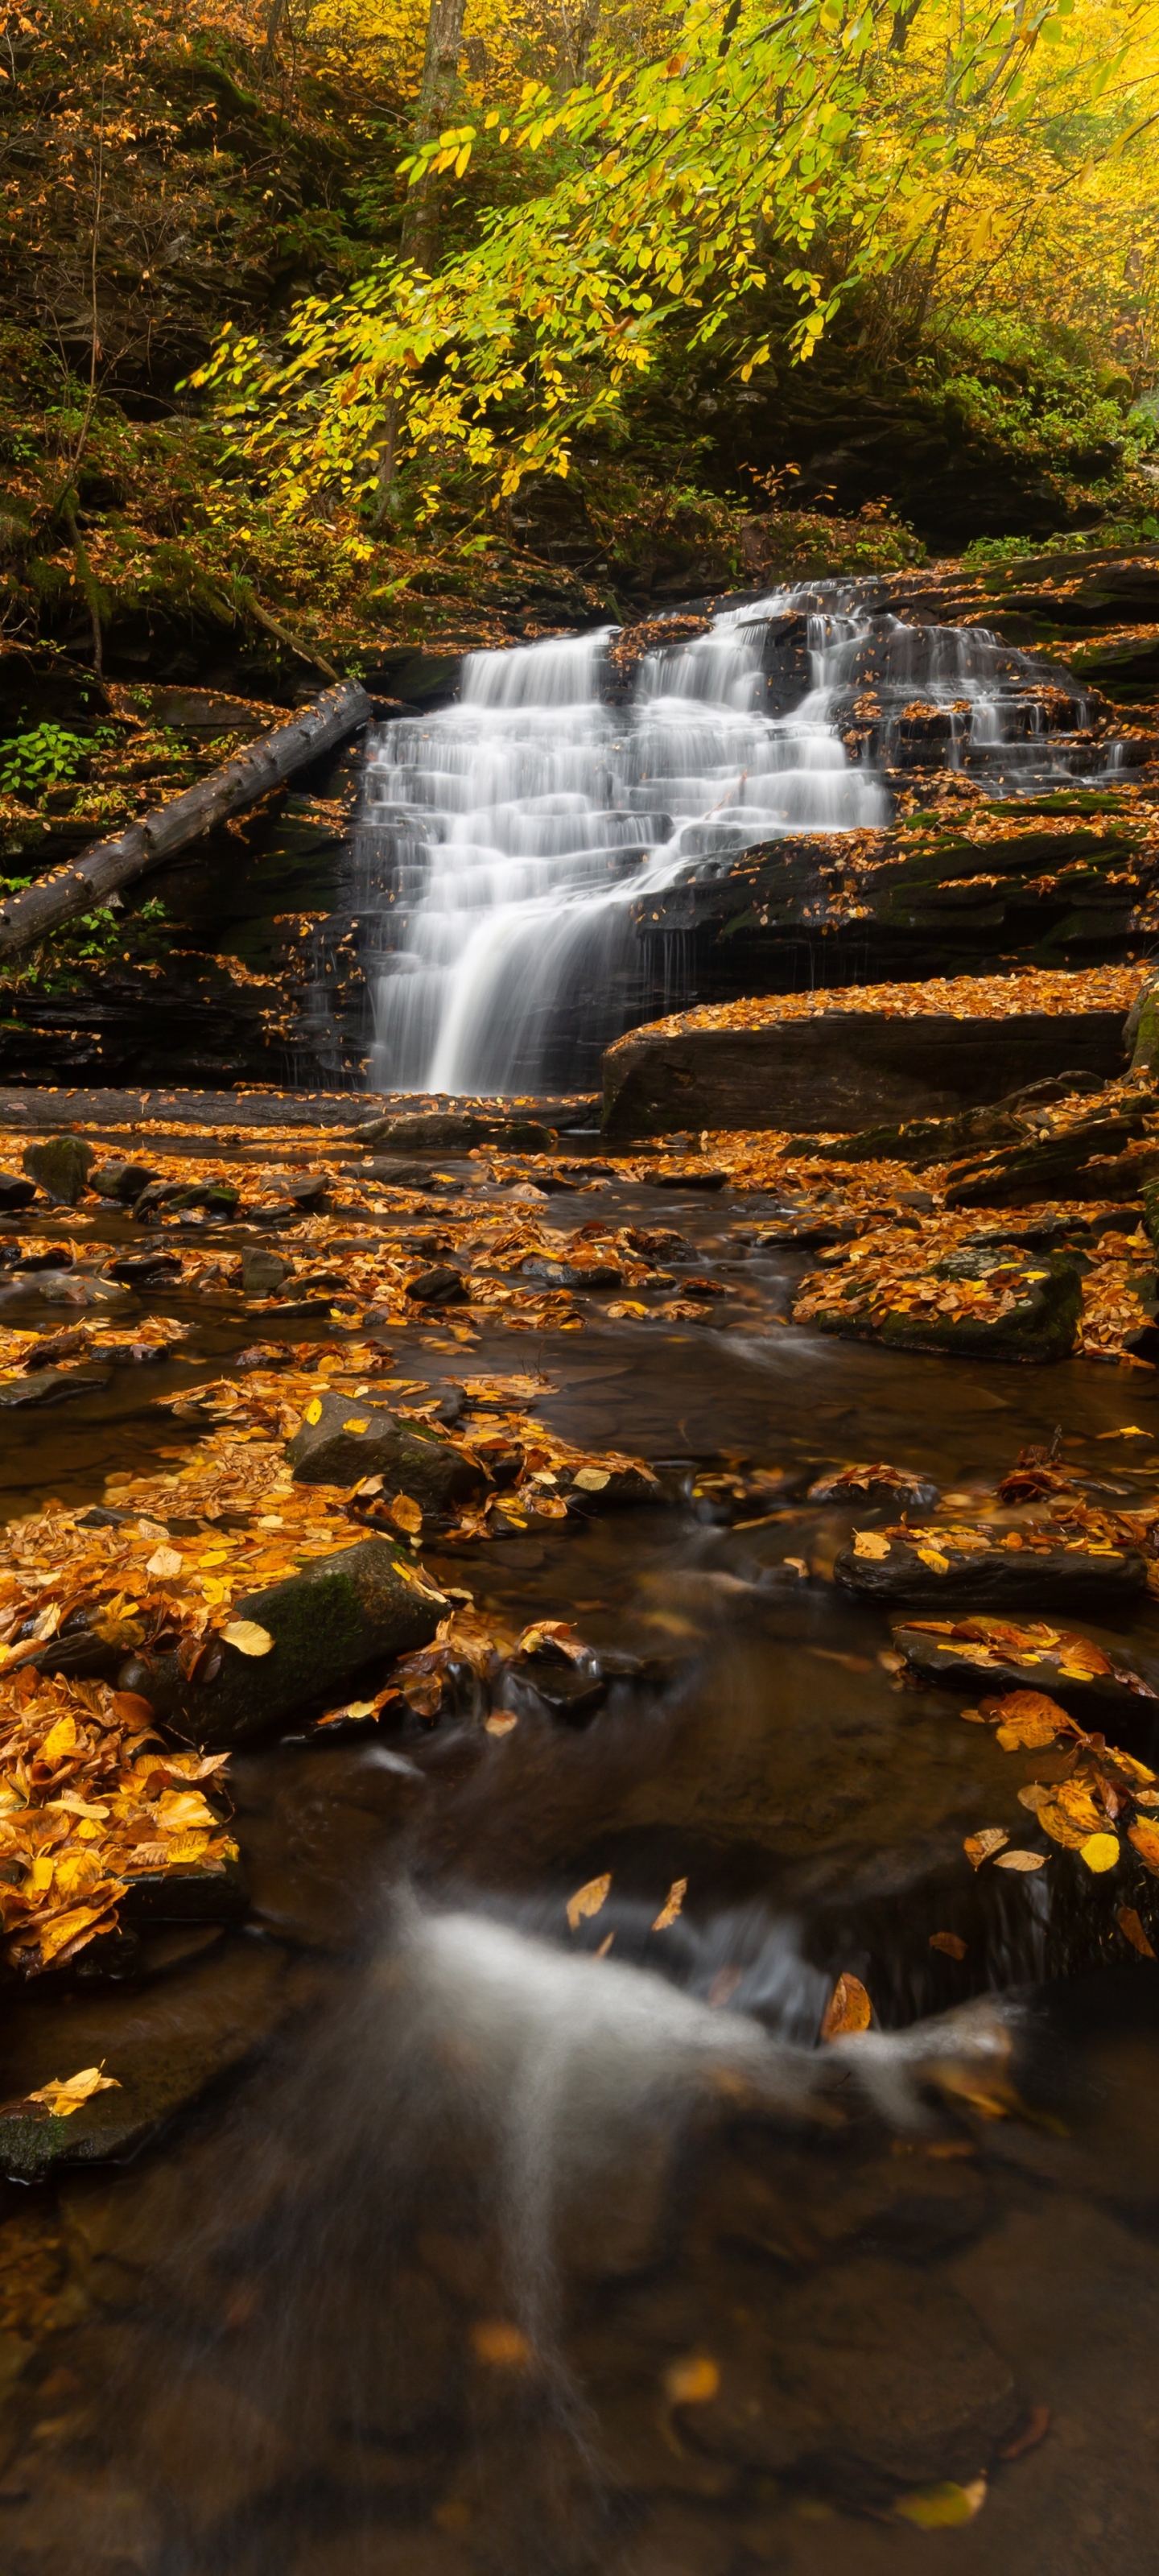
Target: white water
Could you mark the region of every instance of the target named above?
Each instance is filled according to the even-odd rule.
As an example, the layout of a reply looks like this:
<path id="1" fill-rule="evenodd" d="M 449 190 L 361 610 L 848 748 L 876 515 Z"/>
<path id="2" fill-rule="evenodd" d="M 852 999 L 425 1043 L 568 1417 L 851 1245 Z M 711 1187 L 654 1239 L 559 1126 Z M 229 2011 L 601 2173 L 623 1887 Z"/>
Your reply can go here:
<path id="1" fill-rule="evenodd" d="M 769 624 L 820 595 L 786 592 L 718 614 L 710 634 L 644 660 L 629 705 L 605 702 L 610 631 L 467 658 L 460 702 L 428 718 L 406 718 L 385 726 L 368 753 L 363 842 L 390 893 L 376 993 L 371 1083 L 380 1090 L 507 1093 L 589 1079 L 598 1053 L 634 1019 L 683 997 L 648 991 L 651 962 L 629 919 L 632 902 L 760 841 L 884 824 L 893 809 L 888 787 L 866 760 L 853 764 L 842 740 L 862 692 L 874 693 L 882 714 L 879 759 L 905 759 L 907 700 L 945 711 L 939 766 L 984 765 L 996 792 L 1064 782 L 1070 775 L 1042 739 L 1047 719 L 1031 692 L 1045 672 L 981 631 L 908 626 L 858 607 L 855 593 L 833 591 L 834 606 L 808 616 L 809 684 L 790 713 L 770 713 L 763 655 Z"/>

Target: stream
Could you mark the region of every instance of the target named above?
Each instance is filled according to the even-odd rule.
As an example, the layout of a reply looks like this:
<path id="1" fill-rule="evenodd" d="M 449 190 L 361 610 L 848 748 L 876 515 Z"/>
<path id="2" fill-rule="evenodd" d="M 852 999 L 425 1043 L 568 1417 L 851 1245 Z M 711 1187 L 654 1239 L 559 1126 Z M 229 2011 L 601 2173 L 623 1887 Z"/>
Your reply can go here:
<path id="1" fill-rule="evenodd" d="M 5 1996 L 3 2098 L 79 2066 L 206 2072 L 201 2098 L 126 2162 L 2 2192 L 9 2246 L 0 2365 L 11 2377 L 0 2478 L 4 2576 L 815 2576 L 901 2576 L 920 2560 L 999 2576 L 1150 2576 L 1159 2499 L 1153 2350 L 1159 2309 L 1159 2012 L 1151 1969 L 1037 1877 L 973 1877 L 960 1846 L 982 1821 L 1012 1823 L 1022 1772 L 949 1693 L 901 1690 L 882 1613 L 837 1595 L 828 1573 L 859 1512 L 806 1500 L 825 1466 L 884 1458 L 951 1490 L 980 1489 L 1058 1427 L 1067 1457 L 1115 1478 L 1124 1452 L 1099 1440 L 1153 1404 L 1148 1385 L 1076 1360 L 1042 1371 L 907 1357 L 824 1340 L 784 1320 L 809 1253 L 753 1247 L 761 1201 L 670 1189 L 663 1210 L 723 1292 L 710 1325 L 640 1328 L 603 1317 L 530 1346 L 487 1326 L 471 1368 L 544 1370 L 543 1419 L 572 1440 L 633 1451 L 686 1475 L 684 1505 L 559 1523 L 424 1561 L 502 1617 L 571 1617 L 602 1659 L 602 1687 L 586 1701 L 523 1683 L 509 1732 L 418 1720 L 238 1754 L 229 1774 L 252 1910 L 244 1923 L 146 1927 L 120 1975 L 75 1969 Z M 1011 2011 L 1020 2116 L 907 2126 L 905 2085 L 884 2108 L 850 2069 L 818 2097 L 820 2015 L 841 1971 L 861 1977 L 887 2032 L 990 1994 Z M 149 1400 L 189 1384 L 188 1361 L 171 1360 L 49 1415 L 10 1417 L 0 1467 L 7 1512 L 101 1494 L 105 1473 L 146 1463 L 175 1433 Z M 199 1377 L 253 1338 L 242 1304 L 167 1294 L 142 1303 L 189 1320 Z M 783 1501 L 736 1521 L 697 1481 L 741 1465 L 785 1471 Z M 982 2509 L 949 2534 L 898 2518 L 898 2496 L 964 2495 Z M 463 1365 L 436 1322 L 399 1353 L 402 1368 L 436 1386 Z M 1159 1683 L 1159 1605 L 1145 1599 L 1129 1635 L 1140 1671 Z M 598 1202 L 617 1223 L 655 1219 L 655 1194 L 620 1180 Z M 601 1908 L 569 1925 L 567 1899 L 607 1874 Z M 582 1224 L 591 1201 L 558 1194 L 552 1223 Z M 102 1212 L 97 1240 L 132 1240 L 128 1219 Z M 961 1960 L 929 1946 L 933 1930 L 961 1935 Z M 42 2335 L 23 2378 L 16 2344 Z M 684 1907 L 656 1928 L 675 1881 Z M 1149 1721 L 1131 1749 L 1156 1760 Z"/>

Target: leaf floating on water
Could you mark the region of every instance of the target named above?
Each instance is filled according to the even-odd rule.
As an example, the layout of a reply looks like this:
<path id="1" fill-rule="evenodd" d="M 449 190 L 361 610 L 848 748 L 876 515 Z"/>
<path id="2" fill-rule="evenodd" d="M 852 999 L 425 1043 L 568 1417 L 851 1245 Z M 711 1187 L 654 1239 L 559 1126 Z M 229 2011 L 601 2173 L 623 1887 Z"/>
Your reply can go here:
<path id="1" fill-rule="evenodd" d="M 891 1541 L 881 1533 L 868 1530 L 857 1530 L 854 1534 L 854 1553 L 857 1558 L 880 1560 L 888 1557 L 891 1551 Z"/>
<path id="2" fill-rule="evenodd" d="M 480 2320 L 472 2327 L 470 2340 L 476 2357 L 489 2366 L 502 2369 L 523 2370 L 531 2366 L 534 2358 L 533 2348 L 523 2331 L 510 2320 Z"/>
<path id="3" fill-rule="evenodd" d="M 1025 1874 L 1036 1872 L 1045 1865 L 1045 1856 L 1034 1853 L 1025 1848 L 1015 1848 L 996 1855 L 994 1864 L 996 1868 L 1006 1869 Z"/>
<path id="4" fill-rule="evenodd" d="M 982 1863 L 1007 1844 L 1009 1837 L 1004 1829 L 993 1827 L 982 1829 L 975 1835 L 965 1838 L 963 1848 L 974 1869 L 978 1869 Z"/>
<path id="5" fill-rule="evenodd" d="M 512 1731 L 518 1724 L 518 1718 L 515 1713 L 505 1710 L 500 1710 L 492 1713 L 485 1722 L 484 1731 L 494 1737 L 503 1737 Z"/>
<path id="6" fill-rule="evenodd" d="M 242 1618 L 230 1621 L 222 1632 L 226 1642 L 247 1657 L 263 1657 L 272 1650 L 275 1642 L 269 1631 L 258 1622 Z"/>
<path id="7" fill-rule="evenodd" d="M 1154 1959 L 1156 1954 L 1143 1927 L 1138 1911 L 1133 1907 L 1123 1906 L 1118 1910 L 1117 1921 L 1122 1934 L 1141 1957 Z"/>
<path id="8" fill-rule="evenodd" d="M 1080 1846 L 1080 1857 L 1094 1874 L 1103 1874 L 1116 1866 L 1120 1857 L 1120 1847 L 1117 1835 L 1099 1830 Z"/>
<path id="9" fill-rule="evenodd" d="M 693 2352 L 673 2361 L 665 2371 L 663 2381 L 664 2392 L 670 2406 L 674 2408 L 710 2403 L 719 2393 L 721 2377 L 720 2367 L 713 2357 L 703 2352 Z"/>
<path id="10" fill-rule="evenodd" d="M 104 2075 L 102 2065 L 88 2068 L 67 2079 L 52 2079 L 43 2087 L 29 2094 L 28 2101 L 45 2107 L 56 2117 L 70 2117 L 96 2094 L 106 2089 L 120 2089 L 119 2080 Z"/>
<path id="11" fill-rule="evenodd" d="M 987 1718 L 998 1717 L 997 1739 L 1006 1750 L 1039 1749 L 1054 1742 L 1060 1733 L 1076 1734 L 1080 1731 L 1065 1711 L 1044 1692 L 1021 1690 L 981 1702 L 981 1714 Z"/>
<path id="12" fill-rule="evenodd" d="M 1022 2457 L 1041 2443 L 1049 2429 L 1051 2421 L 1051 2410 L 1043 2404 L 1030 2408 L 1025 2422 L 1007 2442 L 999 2447 L 997 2456 L 1004 2461 L 1011 2461 Z"/>
<path id="13" fill-rule="evenodd" d="M 1152 1439 L 1155 1435 L 1137 1426 L 1125 1426 L 1096 1436 L 1101 1440 L 1125 1438 L 1137 1438 Z"/>
<path id="14" fill-rule="evenodd" d="M 596 1952 L 596 1957 L 602 1959 L 609 1954 L 615 1939 L 615 1933 L 614 1929 L 605 1935 Z"/>
<path id="15" fill-rule="evenodd" d="M 922 2529 L 937 2529 L 966 2523 L 973 2519 L 986 2501 L 987 2482 L 984 2476 L 964 2486 L 949 2481 L 914 2490 L 896 2501 L 893 2508 L 895 2514 Z"/>
<path id="16" fill-rule="evenodd" d="M 872 2007 L 868 1993 L 862 1982 L 851 1973 L 843 1972 L 838 1978 L 831 1995 L 821 2024 L 821 2038 L 826 2041 L 861 2033 L 869 2028 L 872 2020 Z"/>
<path id="17" fill-rule="evenodd" d="M 673 1882 L 664 1905 L 651 1926 L 652 1931 L 659 1931 L 670 1927 L 680 1915 L 688 1883 L 686 1876 Z"/>
<path id="18" fill-rule="evenodd" d="M 389 1505 L 389 1519 L 407 1535 L 416 1536 L 420 1533 L 422 1525 L 422 1509 L 415 1500 L 400 1492 Z"/>
<path id="19" fill-rule="evenodd" d="M 603 1907 L 611 1887 L 611 1873 L 606 1873 L 586 1883 L 568 1899 L 566 1911 L 569 1926 L 574 1932 L 582 1920 L 596 1916 Z"/>
<path id="20" fill-rule="evenodd" d="M 937 1932 L 930 1936 L 929 1946 L 957 1960 L 961 1960 L 965 1956 L 968 1945 L 962 1937 L 952 1932 Z"/>

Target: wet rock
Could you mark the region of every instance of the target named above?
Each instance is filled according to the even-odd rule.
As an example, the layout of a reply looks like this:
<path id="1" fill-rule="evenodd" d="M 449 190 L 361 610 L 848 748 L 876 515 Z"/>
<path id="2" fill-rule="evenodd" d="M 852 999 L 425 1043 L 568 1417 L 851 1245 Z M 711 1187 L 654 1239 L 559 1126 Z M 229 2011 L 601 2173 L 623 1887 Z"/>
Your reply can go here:
<path id="1" fill-rule="evenodd" d="M 49 1196 L 62 1203 L 75 1205 L 88 1185 L 88 1177 L 96 1158 L 96 1149 L 84 1139 L 66 1133 L 35 1140 L 24 1148 L 21 1159 L 24 1170 Z"/>
<path id="2" fill-rule="evenodd" d="M 892 1631 L 894 1648 L 903 1656 L 910 1674 L 936 1688 L 995 1693 L 1029 1689 L 1044 1692 L 1090 1727 L 1101 1717 L 1152 1719 L 1159 1709 L 1159 1694 L 1123 1660 L 1117 1649 L 1114 1659 L 1092 1640 L 1049 1630 L 1027 1630 L 1025 1659 L 1016 1660 L 1011 1650 L 1014 1640 L 999 1633 L 989 1640 L 985 1622 L 961 1621 L 956 1635 L 899 1623 Z"/>
<path id="3" fill-rule="evenodd" d="M 101 1196 L 133 1206 L 158 1177 L 153 1167 L 121 1159 L 97 1166 L 90 1174 L 89 1187 Z"/>
<path id="4" fill-rule="evenodd" d="M 753 1027 L 664 1023 L 635 1030 L 605 1053 L 605 1137 L 660 1136 L 674 1127 L 856 1131 L 876 1122 L 954 1115 L 968 1107 L 1002 1099 L 1028 1082 L 1073 1067 L 1109 1076 L 1120 1070 L 1122 1017 L 1114 1013 L 1013 1015 L 1003 1020 L 825 1010 L 808 1019 L 774 1019 Z"/>
<path id="5" fill-rule="evenodd" d="M 109 1280 L 143 1292 L 151 1288 L 180 1282 L 181 1264 L 179 1256 L 159 1249 L 153 1251 L 122 1256 L 108 1263 L 104 1274 Z"/>
<path id="6" fill-rule="evenodd" d="M 47 1366 L 20 1380 L 0 1387 L 0 1408 L 12 1412 L 45 1407 L 105 1389 L 111 1382 L 111 1373 L 83 1369 L 65 1370 Z"/>
<path id="7" fill-rule="evenodd" d="M 150 2486 L 168 2504 L 169 2516 L 190 2537 L 208 2532 L 225 2517 L 235 2515 L 267 2492 L 285 2485 L 299 2472 L 299 2456 L 285 2429 L 261 2409 L 260 2393 L 239 2386 L 236 2373 L 216 2372 L 186 2360 L 178 2373 L 163 2375 L 134 2420 L 134 2456 Z"/>
<path id="8" fill-rule="evenodd" d="M 334 1699 L 365 1665 L 429 1643 L 449 1604 L 386 1540 L 372 1537 L 311 1564 L 284 1581 L 233 1602 L 230 1618 L 258 1624 L 275 1640 L 271 1650 L 259 1656 L 246 1655 L 222 1639 L 210 1663 L 214 1677 L 187 1681 L 174 1654 L 134 1663 L 135 1686 L 150 1700 L 160 1719 L 203 1745 L 221 1749 L 265 1733 L 316 1703 Z"/>
<path id="9" fill-rule="evenodd" d="M 236 1938 L 139 1996 L 117 1988 L 75 1995 L 66 2014 L 70 2068 L 105 2062 L 118 2087 L 96 2095 L 71 2117 L 0 2117 L 0 2171 L 32 2181 L 55 2166 L 118 2161 L 136 2152 L 161 2125 L 263 2045 L 281 2020 L 307 1997 L 280 1950 Z M 0 2063 L 0 2092 L 5 2101 L 20 2101 L 58 2072 L 63 2035 L 42 1994 L 35 1989 L 7 2003 Z"/>
<path id="10" fill-rule="evenodd" d="M 401 1154 L 466 1152 L 482 1142 L 505 1143 L 513 1150 L 547 1151 L 555 1140 L 555 1131 L 538 1121 L 453 1112 L 419 1110 L 407 1115 L 384 1116 L 350 1132 L 350 1143 Z"/>
<path id="11" fill-rule="evenodd" d="M 598 1263 L 585 1265 L 553 1260 L 542 1255 L 525 1260 L 521 1265 L 521 1275 L 539 1280 L 550 1286 L 587 1289 L 608 1288 L 620 1284 L 621 1272 L 612 1265 Z"/>
<path id="12" fill-rule="evenodd" d="M 469 1293 L 461 1273 L 447 1265 L 436 1265 L 420 1273 L 406 1283 L 406 1295 L 417 1303 L 440 1305 L 465 1301 Z"/>
<path id="13" fill-rule="evenodd" d="M 857 2489 L 878 2480 L 901 2486 L 942 2479 L 967 2480 L 975 2476 L 1022 2411 L 1012 2372 L 985 2335 L 973 2310 L 957 2292 L 910 2270 L 868 2256 L 827 2270 L 789 2291 L 778 2305 L 776 2374 L 789 2399 L 815 2413 L 822 2429 L 812 2451 L 838 2483 Z"/>
<path id="14" fill-rule="evenodd" d="M 265 1247 L 258 1245 L 245 1245 L 241 1253 L 242 1285 L 243 1293 L 248 1296 L 266 1296 L 276 1291 L 292 1272 L 292 1263 Z"/>
<path id="15" fill-rule="evenodd" d="M 841 1589 L 872 1601 L 939 1605 L 950 1618 L 982 1610 L 1069 1610 L 1132 1598 L 1146 1588 L 1147 1570 L 1144 1557 L 1129 1549 L 1094 1552 L 1061 1544 L 1033 1546 L 1017 1531 L 990 1544 L 979 1531 L 979 1545 L 961 1551 L 939 1550 L 939 1532 L 931 1531 L 909 1539 L 883 1538 L 884 1556 L 857 1554 L 854 1546 L 841 1551 L 834 1562 L 834 1580 Z"/>
<path id="16" fill-rule="evenodd" d="M 1014 1145 L 977 1170 L 952 1179 L 945 1196 L 947 1207 L 1024 1205 L 1050 1199 L 1115 1198 L 1134 1194 L 1126 1187 L 1132 1176 L 1140 1187 L 1159 1172 L 1159 1139 L 1127 1157 L 1123 1150 L 1144 1134 L 1144 1111 L 1098 1117 L 1032 1144 Z"/>
<path id="17" fill-rule="evenodd" d="M 924 1275 L 947 1284 L 958 1278 L 984 1277 L 1010 1301 L 1006 1311 L 987 1316 L 971 1311 L 967 1302 L 946 1314 L 932 1300 L 921 1307 L 908 1301 L 920 1273 L 905 1282 L 906 1302 L 902 1304 L 899 1290 L 889 1292 L 899 1301 L 886 1306 L 827 1305 L 808 1318 L 816 1331 L 873 1342 L 886 1348 L 1011 1361 L 1047 1363 L 1065 1358 L 1073 1348 L 1083 1300 L 1078 1269 L 1059 1252 L 1021 1255 L 997 1246 L 993 1251 L 961 1250 Z M 856 1293 L 859 1283 L 854 1272 L 849 1285 Z"/>
<path id="18" fill-rule="evenodd" d="M 279 1939 L 326 1952 L 340 1952 L 382 1934 L 382 1883 L 388 1862 L 426 1790 L 422 1772 L 404 1756 L 376 1743 L 342 1747 L 285 1748 L 273 1769 L 267 1760 L 242 1761 L 231 1776 L 238 1832 L 255 1920 Z"/>
<path id="19" fill-rule="evenodd" d="M 352 1485 L 362 1478 L 381 1474 L 387 1494 L 402 1491 L 426 1512 L 440 1513 L 484 1490 L 487 1480 L 485 1471 L 471 1455 L 433 1429 L 419 1423 L 404 1423 L 382 1406 L 345 1396 L 330 1394 L 314 1399 L 300 1428 L 285 1448 L 297 1482 Z"/>
<path id="20" fill-rule="evenodd" d="M 37 1196 L 36 1181 L 5 1172 L 0 1172 L 0 1213 L 13 1213 L 29 1205 Z"/>

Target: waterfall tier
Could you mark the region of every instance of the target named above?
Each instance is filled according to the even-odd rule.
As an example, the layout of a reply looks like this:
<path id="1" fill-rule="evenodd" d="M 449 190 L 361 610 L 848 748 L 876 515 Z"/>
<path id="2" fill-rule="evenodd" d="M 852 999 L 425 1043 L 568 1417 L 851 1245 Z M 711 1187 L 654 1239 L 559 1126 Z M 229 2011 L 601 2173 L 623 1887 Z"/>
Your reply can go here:
<path id="1" fill-rule="evenodd" d="M 377 954 L 367 962 L 376 1007 L 371 1079 L 378 1089 L 502 1093 L 591 1085 L 600 1051 L 638 1017 L 685 997 L 657 991 L 628 909 L 642 897 L 765 841 L 886 825 L 894 811 L 890 772 L 931 766 L 969 771 L 997 795 L 1039 792 L 1090 774 L 1107 756 L 1085 731 L 1087 704 L 1067 675 L 979 630 L 909 624 L 859 604 L 856 584 L 783 592 L 718 613 L 706 633 L 647 654 L 626 694 L 608 657 L 615 630 L 467 658 L 459 702 L 433 716 L 398 719 L 378 731 L 369 748 L 358 848 L 379 912 Z"/>

